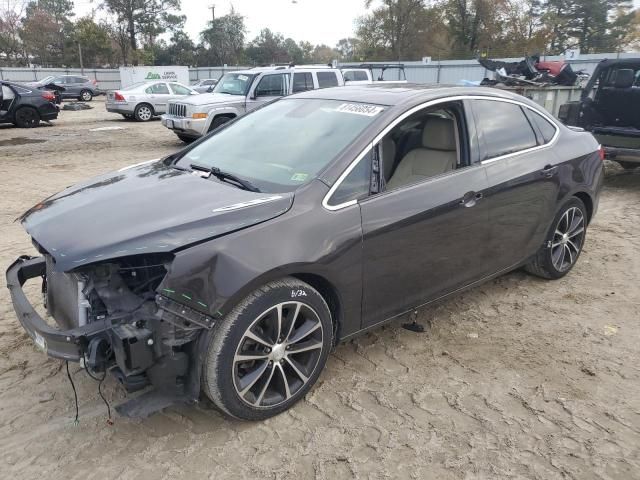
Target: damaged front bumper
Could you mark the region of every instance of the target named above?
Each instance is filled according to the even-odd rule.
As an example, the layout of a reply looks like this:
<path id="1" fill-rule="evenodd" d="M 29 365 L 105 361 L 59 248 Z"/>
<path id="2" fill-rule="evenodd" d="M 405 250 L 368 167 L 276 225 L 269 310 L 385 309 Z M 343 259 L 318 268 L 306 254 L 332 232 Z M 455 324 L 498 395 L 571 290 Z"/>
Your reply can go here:
<path id="1" fill-rule="evenodd" d="M 132 398 L 116 408 L 119 414 L 130 417 L 145 416 L 171 404 L 197 401 L 200 393 L 200 376 L 205 348 L 215 322 L 212 318 L 166 297 L 158 294 L 147 303 L 148 307 L 92 320 L 84 325 L 65 329 L 63 320 L 56 318 L 57 328 L 49 324 L 39 315 L 26 297 L 23 286 L 30 279 L 47 279 L 47 257 L 23 257 L 17 259 L 7 270 L 6 278 L 14 309 L 21 324 L 39 348 L 45 351 L 49 357 L 79 363 L 94 371 L 109 371 L 130 393 L 152 386 L 146 394 Z M 119 292 L 127 287 L 120 285 Z"/>
<path id="2" fill-rule="evenodd" d="M 46 272 L 46 262 L 44 257 L 33 258 L 29 257 L 19 257 L 8 269 L 6 273 L 6 279 L 16 314 L 21 324 L 39 348 L 45 351 L 51 357 L 74 362 L 79 362 L 91 339 L 105 333 L 107 329 L 106 322 L 104 320 L 91 323 L 84 326 L 63 331 L 52 327 L 39 315 L 30 303 L 25 294 L 22 287 L 27 280 L 44 276 Z"/>

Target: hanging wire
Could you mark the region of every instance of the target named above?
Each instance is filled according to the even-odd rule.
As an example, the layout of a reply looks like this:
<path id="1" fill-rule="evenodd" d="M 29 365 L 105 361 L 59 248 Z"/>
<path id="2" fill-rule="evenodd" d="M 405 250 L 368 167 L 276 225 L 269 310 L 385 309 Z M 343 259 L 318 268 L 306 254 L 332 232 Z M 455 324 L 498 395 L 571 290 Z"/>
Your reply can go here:
<path id="1" fill-rule="evenodd" d="M 76 388 L 75 386 L 69 370 L 69 365 L 68 361 L 65 361 L 66 365 L 66 370 L 67 376 L 71 384 L 73 390 L 75 403 L 75 415 L 74 426 L 78 426 L 79 424 L 79 413 L 78 400 Z"/>
<path id="2" fill-rule="evenodd" d="M 108 415 L 107 424 L 110 425 L 114 424 L 112 417 L 110 405 L 102 391 L 102 386 L 105 379 L 107 375 L 107 370 L 104 371 L 102 377 L 98 377 L 93 374 L 88 367 L 86 359 L 83 354 L 84 368 L 89 377 L 98 382 L 98 391 L 99 395 L 107 408 Z"/>

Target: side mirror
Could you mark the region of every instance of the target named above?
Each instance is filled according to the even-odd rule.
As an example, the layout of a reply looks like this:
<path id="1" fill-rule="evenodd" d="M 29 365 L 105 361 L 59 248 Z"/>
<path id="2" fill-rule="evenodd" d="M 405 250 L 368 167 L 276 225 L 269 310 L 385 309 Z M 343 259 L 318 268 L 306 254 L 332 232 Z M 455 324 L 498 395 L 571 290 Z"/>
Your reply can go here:
<path id="1" fill-rule="evenodd" d="M 620 69 L 616 71 L 616 76 L 614 82 L 614 87 L 617 88 L 624 89 L 632 87 L 634 83 L 635 79 L 635 73 L 633 69 Z"/>
<path id="2" fill-rule="evenodd" d="M 216 85 L 211 85 L 207 88 L 207 92 L 210 93 L 212 92 L 215 86 Z"/>

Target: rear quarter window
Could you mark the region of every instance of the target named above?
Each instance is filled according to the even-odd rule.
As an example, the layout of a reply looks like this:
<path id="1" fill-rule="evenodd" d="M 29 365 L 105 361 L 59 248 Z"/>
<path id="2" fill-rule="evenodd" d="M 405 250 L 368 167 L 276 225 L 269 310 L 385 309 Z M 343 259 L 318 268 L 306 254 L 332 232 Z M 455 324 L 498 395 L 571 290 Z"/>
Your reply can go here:
<path id="1" fill-rule="evenodd" d="M 331 87 L 338 86 L 338 81 L 337 76 L 335 72 L 317 72 L 317 76 L 319 88 L 326 88 Z"/>
<path id="2" fill-rule="evenodd" d="M 537 127 L 541 134 L 544 140 L 545 144 L 550 142 L 553 138 L 556 132 L 556 127 L 550 122 L 542 116 L 534 111 L 529 109 L 525 109 L 530 121 Z"/>
<path id="3" fill-rule="evenodd" d="M 521 151 L 537 146 L 537 140 L 533 129 L 520 105 L 500 101 L 488 100 L 473 100 L 473 106 L 474 116 L 476 120 L 477 129 L 482 139 L 484 150 L 481 160 L 486 160 Z"/>

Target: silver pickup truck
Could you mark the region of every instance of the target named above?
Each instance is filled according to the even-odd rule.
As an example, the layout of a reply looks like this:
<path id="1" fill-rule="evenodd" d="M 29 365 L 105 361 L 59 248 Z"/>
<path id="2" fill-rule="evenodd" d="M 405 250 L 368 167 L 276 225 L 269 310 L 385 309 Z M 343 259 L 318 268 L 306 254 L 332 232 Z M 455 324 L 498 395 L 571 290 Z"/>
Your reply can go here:
<path id="1" fill-rule="evenodd" d="M 167 114 L 162 116 L 162 125 L 170 129 L 182 140 L 188 143 L 227 122 L 279 97 L 308 90 L 344 85 L 343 75 L 340 70 L 327 67 L 289 67 L 276 66 L 272 67 L 254 68 L 225 74 L 218 82 L 212 92 L 169 102 Z"/>

